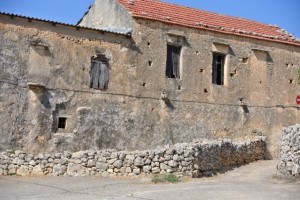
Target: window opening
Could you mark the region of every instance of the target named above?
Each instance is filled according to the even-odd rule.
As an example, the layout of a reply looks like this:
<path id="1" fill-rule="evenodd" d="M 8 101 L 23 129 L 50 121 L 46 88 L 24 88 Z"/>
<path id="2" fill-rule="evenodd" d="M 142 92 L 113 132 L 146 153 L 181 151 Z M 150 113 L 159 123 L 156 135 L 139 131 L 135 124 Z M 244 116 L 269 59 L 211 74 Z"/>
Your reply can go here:
<path id="1" fill-rule="evenodd" d="M 167 48 L 167 55 L 166 72 L 166 77 L 169 78 L 174 78 L 179 79 L 180 77 L 180 59 L 181 47 L 179 47 L 168 45 Z"/>
<path id="2" fill-rule="evenodd" d="M 58 120 L 58 129 L 66 129 L 66 124 L 67 118 L 65 117 L 59 117 Z"/>
<path id="3" fill-rule="evenodd" d="M 224 69 L 225 55 L 223 54 L 217 53 L 213 53 L 213 62 L 212 66 L 213 68 L 212 79 L 212 83 L 218 85 L 224 85 Z"/>
<path id="4" fill-rule="evenodd" d="M 91 61 L 91 83 L 90 87 L 94 89 L 98 89 L 103 90 L 108 88 L 109 76 L 109 68 L 108 59 L 103 55 L 98 55 L 97 57 L 93 57 Z"/>

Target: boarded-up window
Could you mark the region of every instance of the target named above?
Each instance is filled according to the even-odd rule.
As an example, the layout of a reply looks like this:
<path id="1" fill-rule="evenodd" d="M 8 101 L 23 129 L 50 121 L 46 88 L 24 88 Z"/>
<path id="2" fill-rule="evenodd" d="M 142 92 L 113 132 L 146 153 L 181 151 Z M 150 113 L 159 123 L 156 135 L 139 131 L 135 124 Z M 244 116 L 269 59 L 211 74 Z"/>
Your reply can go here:
<path id="1" fill-rule="evenodd" d="M 108 88 L 109 76 L 109 66 L 107 58 L 103 55 L 98 55 L 97 57 L 93 57 L 91 63 L 91 83 L 90 87 L 94 89 L 98 89 L 103 90 Z"/>
<path id="2" fill-rule="evenodd" d="M 174 78 L 179 79 L 180 77 L 180 59 L 181 47 L 179 47 L 168 45 L 167 48 L 167 55 L 166 72 L 166 77 L 170 78 Z"/>
<path id="3" fill-rule="evenodd" d="M 223 54 L 217 53 L 213 53 L 212 74 L 212 83 L 215 84 L 220 85 L 224 85 L 224 69 L 225 55 Z"/>

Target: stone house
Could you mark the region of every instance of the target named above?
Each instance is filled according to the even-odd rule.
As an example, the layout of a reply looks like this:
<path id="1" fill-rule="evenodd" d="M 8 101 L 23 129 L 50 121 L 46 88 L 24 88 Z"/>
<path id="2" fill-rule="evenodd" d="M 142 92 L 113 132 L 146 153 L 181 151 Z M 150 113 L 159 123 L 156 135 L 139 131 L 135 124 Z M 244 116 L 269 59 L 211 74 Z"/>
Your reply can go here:
<path id="1" fill-rule="evenodd" d="M 300 90 L 300 86 L 297 82 L 297 68 L 300 64 L 300 41 L 277 26 L 263 24 L 249 20 L 226 16 L 153 0 L 96 0 L 76 26 L 72 25 L 4 13 L 0 14 L 0 65 L 1 69 L 0 96 L 0 131 L 1 137 L 0 150 L 11 148 L 21 148 L 29 152 L 98 149 L 108 148 L 121 149 L 149 149 L 161 145 L 179 142 L 189 142 L 197 138 L 231 138 L 244 140 L 256 136 L 266 136 L 271 155 L 276 157 L 279 150 L 279 141 L 282 128 L 300 122 L 299 109 L 295 103 L 295 97 Z"/>

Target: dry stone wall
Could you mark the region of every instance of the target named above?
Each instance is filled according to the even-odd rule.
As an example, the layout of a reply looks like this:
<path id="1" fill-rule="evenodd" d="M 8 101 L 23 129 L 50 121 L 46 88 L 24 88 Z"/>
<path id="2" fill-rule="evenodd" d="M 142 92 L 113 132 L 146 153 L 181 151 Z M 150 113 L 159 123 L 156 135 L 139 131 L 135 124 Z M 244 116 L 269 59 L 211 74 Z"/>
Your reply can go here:
<path id="1" fill-rule="evenodd" d="M 91 151 L 81 151 L 73 153 L 67 152 L 52 154 L 40 154 L 36 155 L 28 154 L 22 151 L 6 151 L 1 153 L 0 158 L 0 175 L 13 175 L 15 174 L 23 176 L 36 175 L 48 175 L 61 176 L 65 175 L 74 176 L 90 175 L 113 176 L 128 176 L 164 173 L 175 173 L 194 177 L 209 176 L 219 171 L 224 171 L 233 167 L 259 160 L 264 159 L 266 147 L 265 139 L 261 137 L 254 140 L 245 142 L 232 142 L 231 140 L 211 141 L 206 140 L 196 141 L 192 143 L 182 143 L 169 146 L 160 147 L 155 150 L 143 151 L 135 151 L 131 152 L 111 150 Z"/>
<path id="2" fill-rule="evenodd" d="M 282 176 L 286 178 L 299 177 L 300 179 L 300 124 L 296 124 L 298 125 L 291 126 L 283 129 L 281 139 L 281 146 L 280 159 L 277 167 L 278 171 L 278 175 Z"/>

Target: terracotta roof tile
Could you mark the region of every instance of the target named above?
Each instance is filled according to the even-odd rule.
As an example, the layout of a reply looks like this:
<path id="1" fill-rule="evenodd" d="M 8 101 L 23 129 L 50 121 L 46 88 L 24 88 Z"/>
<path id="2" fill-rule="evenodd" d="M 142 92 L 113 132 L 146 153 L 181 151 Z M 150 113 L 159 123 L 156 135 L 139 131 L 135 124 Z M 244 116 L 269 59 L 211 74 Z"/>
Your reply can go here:
<path id="1" fill-rule="evenodd" d="M 158 0 L 116 0 L 120 3 L 124 5 L 127 10 L 136 18 L 140 18 L 152 20 L 189 27 L 200 29 L 204 29 L 223 33 L 242 36 L 284 43 L 300 46 L 300 42 L 294 37 L 278 27 L 257 22 L 251 20 L 228 16 L 223 15 L 178 5 L 162 2 Z"/>

